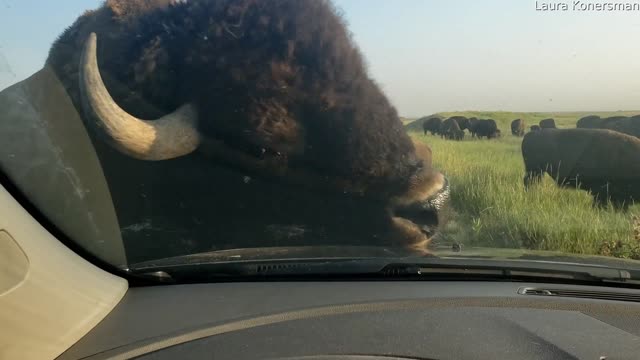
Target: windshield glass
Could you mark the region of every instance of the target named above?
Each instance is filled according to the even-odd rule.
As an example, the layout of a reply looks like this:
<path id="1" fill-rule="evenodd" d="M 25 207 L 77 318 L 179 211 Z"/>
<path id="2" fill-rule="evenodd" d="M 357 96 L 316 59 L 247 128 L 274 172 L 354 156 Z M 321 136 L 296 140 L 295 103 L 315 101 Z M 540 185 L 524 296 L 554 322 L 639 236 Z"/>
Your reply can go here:
<path id="1" fill-rule="evenodd" d="M 45 2 L 1 0 L 0 21 L 0 180 L 40 221 L 63 240 L 118 268 L 177 256 L 209 254 L 211 260 L 426 256 L 508 257 L 594 263 L 613 258 L 629 259 L 621 267 L 635 267 L 640 255 L 640 170 L 640 54 L 631 41 L 640 35 L 640 4 L 632 1 L 608 2 L 477 1 L 241 0 L 126 0 Z"/>

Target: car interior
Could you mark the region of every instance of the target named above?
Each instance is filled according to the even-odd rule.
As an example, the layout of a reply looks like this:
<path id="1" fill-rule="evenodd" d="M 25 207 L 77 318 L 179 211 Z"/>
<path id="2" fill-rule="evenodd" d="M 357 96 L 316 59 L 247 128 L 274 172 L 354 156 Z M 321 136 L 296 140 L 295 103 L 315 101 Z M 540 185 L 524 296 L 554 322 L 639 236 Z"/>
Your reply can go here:
<path id="1" fill-rule="evenodd" d="M 180 238 L 178 256 L 153 256 L 152 252 L 165 245 L 148 240 L 156 229 L 147 224 L 123 225 L 123 216 L 155 216 L 160 211 L 150 206 L 141 215 L 116 200 L 115 175 L 108 173 L 104 158 L 125 151 L 98 146 L 86 124 L 87 112 L 77 108 L 73 96 L 88 97 L 86 87 L 102 80 L 99 75 L 73 74 L 73 84 L 84 81 L 78 90 L 62 83 L 53 65 L 46 65 L 0 92 L 0 360 L 215 359 L 245 360 L 270 359 L 342 360 L 441 359 L 640 359 L 640 267 L 625 255 L 593 254 L 582 263 L 562 249 L 550 257 L 533 252 L 544 247 L 531 245 L 525 255 L 504 256 L 505 248 L 485 254 L 477 242 L 466 245 L 448 238 L 430 244 L 432 252 L 409 256 L 392 247 L 331 243 L 324 247 L 297 241 L 311 231 L 302 226 L 268 228 L 275 233 L 286 230 L 281 244 L 256 249 L 246 246 L 193 252 L 178 230 L 163 236 Z M 425 170 L 407 181 L 411 199 L 393 200 L 407 206 L 388 222 L 425 244 L 432 233 L 433 215 L 450 195 L 459 205 L 463 186 L 446 170 L 432 183 L 419 183 L 432 174 Z M 473 142 L 505 142 L 519 157 L 521 137 L 526 137 L 524 121 L 513 135 L 495 129 L 483 139 L 469 139 L 456 123 L 453 135 L 434 140 L 420 121 L 418 130 L 410 136 L 450 147 Z M 93 15 L 101 25 L 118 16 L 141 16 L 148 8 L 135 12 L 121 0 L 107 1 L 99 11 L 77 14 L 81 26 Z M 118 40 L 101 33 L 96 46 L 96 33 L 82 30 L 88 41 L 62 43 L 60 52 L 85 45 L 80 62 L 97 61 L 95 51 L 118 44 Z M 376 218 L 336 221 L 327 209 L 339 209 L 341 202 L 322 211 L 339 234 L 351 234 L 350 225 L 382 229 L 388 224 Z M 152 46 L 132 69 L 160 67 L 166 54 Z M 228 193 L 260 181 L 235 167 Z M 218 36 L 232 42 L 240 38 L 241 21 L 217 28 Z M 104 76 L 115 98 L 129 96 L 115 79 Z M 87 101 L 99 111 L 98 102 L 112 97 L 103 88 Z M 185 164 L 210 165 L 189 160 L 168 171 L 181 182 Z M 178 1 L 146 1 L 161 6 L 188 6 L 196 0 Z M 387 106 L 377 86 L 369 107 Z M 136 34 L 160 40 L 174 24 L 166 24 L 155 34 Z M 590 194 L 578 199 L 585 209 L 600 214 L 610 210 L 592 210 Z M 131 185 L 138 203 L 153 204 L 143 192 Z M 154 180 L 165 171 L 163 159 L 147 166 L 154 166 Z M 130 261 L 132 251 L 149 256 L 145 261 Z M 244 223 L 225 224 L 222 220 L 210 227 L 236 226 L 241 232 Z M 324 198 L 300 210 L 302 219 Z M 135 117 L 112 105 L 120 119 Z M 546 185 L 544 196 L 556 197 L 556 188 Z M 474 218 L 473 231 L 482 232 L 485 224 Z M 516 191 L 525 192 L 518 167 Z M 382 135 L 375 131 L 362 132 L 379 142 Z M 386 207 L 370 216 L 387 216 L 392 213 Z M 121 166 L 135 172 L 138 163 L 132 161 Z M 269 24 L 268 18 L 246 18 L 259 24 Z M 188 211 L 177 205 L 169 210 L 179 215 Z M 196 202 L 212 194 L 208 192 L 185 201 Z M 393 109 L 393 126 L 403 129 Z M 439 185 L 435 200 L 426 193 Z M 423 224 L 406 220 L 429 216 Z M 200 36 L 195 43 L 204 45 L 210 38 Z M 112 6 L 110 17 L 102 17 L 107 6 Z M 252 158 L 241 165 L 263 164 Z M 567 226 L 568 232 L 580 233 L 577 226 Z M 284 157 L 274 149 L 274 163 Z M 293 44 L 277 47 L 293 52 Z M 359 194 L 353 196 L 348 204 L 357 204 Z M 255 48 L 273 50 L 255 41 Z M 268 71 L 286 71 L 273 64 Z M 240 10 L 230 5 L 229 17 Z M 77 35 L 73 27 L 64 36 Z M 160 53 L 157 63 L 148 58 Z M 149 124 L 134 119 L 140 128 Z M 286 198 L 296 204 L 295 194 Z M 347 145 L 358 141 L 348 138 Z"/>
<path id="2" fill-rule="evenodd" d="M 402 280 L 386 279 L 339 281 L 334 279 L 307 281 L 251 281 L 166 285 L 149 285 L 138 279 L 110 273 L 82 258 L 57 239 L 31 216 L 4 187 L 1 193 L 2 286 L 0 313 L 2 320 L 2 359 L 178 359 L 389 359 L 480 359 L 487 358 L 541 359 L 637 358 L 640 335 L 640 295 L 637 290 L 617 287 L 521 281 L 477 280 Z"/>

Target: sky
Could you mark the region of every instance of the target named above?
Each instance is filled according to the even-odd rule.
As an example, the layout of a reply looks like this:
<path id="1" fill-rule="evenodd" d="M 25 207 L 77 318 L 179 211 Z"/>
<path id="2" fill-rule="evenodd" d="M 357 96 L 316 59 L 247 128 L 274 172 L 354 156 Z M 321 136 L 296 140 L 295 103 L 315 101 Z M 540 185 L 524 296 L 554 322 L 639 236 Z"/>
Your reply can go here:
<path id="1" fill-rule="evenodd" d="M 383 89 L 402 116 L 420 116 L 443 111 L 483 110 L 488 111 L 607 111 L 640 109 L 640 45 L 640 12 L 613 12 L 575 11 L 571 9 L 573 1 L 566 1 L 571 10 L 562 12 L 536 11 L 544 2 L 525 0 L 333 0 L 346 18 L 355 41 L 363 52 L 371 75 Z M 45 2 L 38 0 L 0 0 L 0 89 L 22 80 L 42 67 L 50 45 L 61 31 L 85 10 L 98 7 L 100 0 L 72 0 Z"/>

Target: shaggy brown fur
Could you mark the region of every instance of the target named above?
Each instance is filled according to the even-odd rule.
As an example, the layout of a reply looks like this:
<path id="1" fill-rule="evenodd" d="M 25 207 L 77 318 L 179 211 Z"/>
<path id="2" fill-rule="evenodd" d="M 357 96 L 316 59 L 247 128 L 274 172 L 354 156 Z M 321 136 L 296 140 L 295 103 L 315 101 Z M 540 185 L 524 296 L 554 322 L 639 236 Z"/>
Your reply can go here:
<path id="1" fill-rule="evenodd" d="M 415 148 L 387 97 L 369 76 L 362 57 L 343 21 L 329 1 L 265 0 L 146 0 L 142 1 L 108 0 L 99 9 L 85 13 L 59 37 L 50 50 L 47 65 L 54 69 L 77 108 L 81 109 L 78 68 L 82 47 L 90 33 L 96 32 L 99 69 L 108 90 L 118 105 L 135 117 L 153 120 L 189 102 L 197 109 L 202 145 L 196 153 L 173 160 L 147 163 L 126 157 L 105 144 L 99 129 L 91 135 L 110 187 L 123 232 L 132 259 L 137 260 L 187 252 L 234 247 L 304 244 L 397 244 L 413 250 L 429 242 L 419 225 L 438 223 L 434 209 L 411 217 L 417 224 L 397 219 L 392 198 L 422 204 L 442 185 L 442 176 L 430 169 L 430 151 Z M 295 235 L 282 237 L 286 229 L 296 228 Z"/>
<path id="2" fill-rule="evenodd" d="M 53 45 L 47 62 L 54 68 L 77 106 L 79 97 L 77 89 L 80 48 L 90 32 L 97 32 L 99 65 L 107 86 L 115 101 L 126 111 L 141 118 L 154 118 L 172 111 L 186 102 L 194 102 L 200 114 L 200 129 L 203 134 L 224 140 L 235 147 L 255 155 L 263 152 L 284 154 L 287 161 L 306 163 L 331 174 L 395 182 L 416 171 L 416 159 L 411 156 L 413 149 L 408 137 L 397 135 L 403 129 L 395 110 L 376 84 L 369 78 L 358 48 L 353 43 L 343 21 L 327 1 L 255 0 L 190 1 L 171 5 L 169 1 L 149 1 L 108 0 L 103 7 L 80 17 Z"/>
<path id="3" fill-rule="evenodd" d="M 591 192 L 599 203 L 606 203 L 609 199 L 617 206 L 627 207 L 631 202 L 640 200 L 640 140 L 634 137 L 608 130 L 590 129 L 542 129 L 541 131 L 531 132 L 524 136 L 522 147 L 522 153 L 526 170 L 524 181 L 526 186 L 539 181 L 544 173 L 549 174 L 560 186 L 580 188 Z"/>

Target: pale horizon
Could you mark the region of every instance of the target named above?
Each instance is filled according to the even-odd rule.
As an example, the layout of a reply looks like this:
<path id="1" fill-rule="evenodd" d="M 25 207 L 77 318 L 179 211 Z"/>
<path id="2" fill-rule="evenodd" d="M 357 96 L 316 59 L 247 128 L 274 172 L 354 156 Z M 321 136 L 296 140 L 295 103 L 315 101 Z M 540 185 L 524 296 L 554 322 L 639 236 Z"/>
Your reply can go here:
<path id="1" fill-rule="evenodd" d="M 341 9 L 357 44 L 363 52 L 371 74 L 403 117 L 414 118 L 441 112 L 476 111 L 537 112 L 545 113 L 634 111 L 640 108 L 640 49 L 633 47 L 635 39 L 640 38 L 640 11 L 539 11 L 536 1 L 488 0 L 430 0 L 334 0 L 335 5 Z M 33 0 L 0 0 L 0 91 L 41 69 L 51 42 L 85 10 L 98 7 L 102 1 L 96 0 L 43 3 Z"/>

